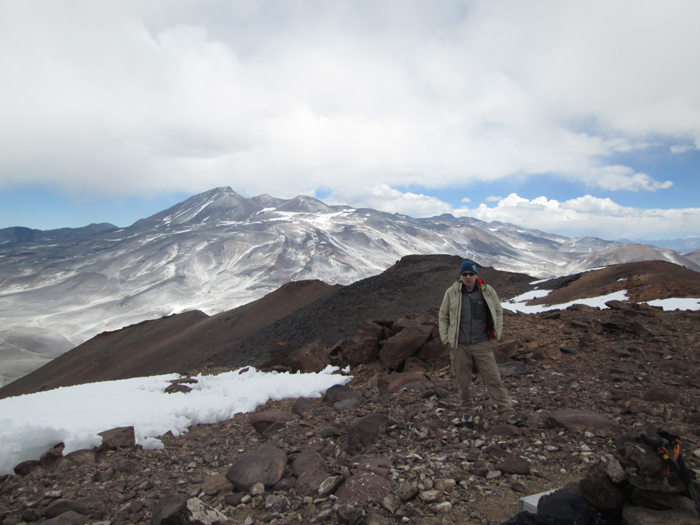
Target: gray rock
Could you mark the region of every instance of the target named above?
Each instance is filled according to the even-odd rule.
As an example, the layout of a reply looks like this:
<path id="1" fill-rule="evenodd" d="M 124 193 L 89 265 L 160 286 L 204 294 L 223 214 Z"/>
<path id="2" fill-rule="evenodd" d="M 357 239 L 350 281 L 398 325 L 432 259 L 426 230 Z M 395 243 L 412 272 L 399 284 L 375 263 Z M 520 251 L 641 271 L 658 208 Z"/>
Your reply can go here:
<path id="1" fill-rule="evenodd" d="M 226 478 L 240 491 L 248 491 L 255 483 L 259 482 L 263 483 L 266 487 L 271 487 L 281 480 L 286 464 L 286 454 L 283 450 L 271 445 L 263 445 L 254 452 L 242 457 L 233 464 L 226 474 Z"/>
<path id="2" fill-rule="evenodd" d="M 386 433 L 388 426 L 388 417 L 384 414 L 370 414 L 351 423 L 348 428 L 347 435 L 347 446 L 349 450 L 358 449 L 372 444 L 378 440 L 380 436 Z"/>
<path id="3" fill-rule="evenodd" d="M 619 425 L 599 414 L 590 411 L 577 409 L 562 409 L 552 412 L 550 415 L 549 424 L 555 427 L 562 427 L 571 430 L 582 430 L 605 435 L 619 430 Z"/>
<path id="4" fill-rule="evenodd" d="M 87 515 L 88 513 L 87 509 L 80 503 L 66 499 L 57 499 L 50 504 L 45 510 L 44 513 L 47 518 L 54 518 L 66 512 L 71 511 L 83 515 Z"/>

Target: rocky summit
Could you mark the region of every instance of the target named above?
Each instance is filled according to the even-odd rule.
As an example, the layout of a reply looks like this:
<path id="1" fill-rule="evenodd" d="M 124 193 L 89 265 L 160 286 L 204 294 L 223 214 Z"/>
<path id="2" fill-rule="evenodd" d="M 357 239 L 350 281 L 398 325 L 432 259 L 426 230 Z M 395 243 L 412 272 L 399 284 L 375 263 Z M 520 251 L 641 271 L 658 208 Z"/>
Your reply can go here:
<path id="1" fill-rule="evenodd" d="M 479 405 L 475 428 L 457 427 L 461 414 L 447 354 L 436 336 L 436 309 L 393 319 L 367 319 L 345 340 L 329 347 L 318 341 L 288 353 L 272 351 L 264 367 L 277 370 L 316 369 L 329 362 L 350 367 L 351 383 L 330 388 L 321 399 L 284 399 L 217 424 L 196 426 L 181 436 L 163 435 L 164 449 L 148 451 L 134 445 L 133 428 L 105 429 L 102 447 L 63 455 L 61 443 L 36 460 L 17 465 L 14 474 L 0 478 L 0 522 L 4 525 L 27 523 L 183 524 L 187 523 L 388 525 L 393 523 L 438 524 L 500 524 L 519 513 L 518 498 L 560 488 L 581 496 L 608 524 L 700 524 L 685 485 L 642 440 L 641 433 L 655 434 L 660 427 L 682 438 L 681 453 L 693 478 L 700 472 L 700 378 L 698 371 L 700 312 L 665 311 L 640 303 L 609 302 L 607 310 L 575 304 L 565 309 L 530 315 L 505 312 L 504 333 L 496 352 L 503 379 L 526 426 L 519 428 L 502 424 L 478 377 L 474 386 Z M 216 373 L 225 368 L 194 369 L 166 395 L 187 396 L 187 383 L 199 374 Z"/>

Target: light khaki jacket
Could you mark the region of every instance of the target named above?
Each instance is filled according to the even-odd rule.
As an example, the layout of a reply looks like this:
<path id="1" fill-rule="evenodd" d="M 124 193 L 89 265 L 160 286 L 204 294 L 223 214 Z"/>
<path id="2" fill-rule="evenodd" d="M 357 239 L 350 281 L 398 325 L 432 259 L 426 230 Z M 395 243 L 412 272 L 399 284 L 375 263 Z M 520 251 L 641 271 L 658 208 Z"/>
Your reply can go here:
<path id="1" fill-rule="evenodd" d="M 442 303 L 439 314 L 439 329 L 441 341 L 445 344 L 449 343 L 452 348 L 456 348 L 458 344 L 460 323 L 460 318 L 462 303 L 462 296 L 461 289 L 463 285 L 462 281 L 457 281 L 446 291 Z M 503 314 L 499 299 L 494 289 L 479 278 L 476 283 L 480 288 L 491 314 L 491 318 L 495 326 L 492 326 L 489 335 L 490 339 L 499 340 L 502 334 Z"/>

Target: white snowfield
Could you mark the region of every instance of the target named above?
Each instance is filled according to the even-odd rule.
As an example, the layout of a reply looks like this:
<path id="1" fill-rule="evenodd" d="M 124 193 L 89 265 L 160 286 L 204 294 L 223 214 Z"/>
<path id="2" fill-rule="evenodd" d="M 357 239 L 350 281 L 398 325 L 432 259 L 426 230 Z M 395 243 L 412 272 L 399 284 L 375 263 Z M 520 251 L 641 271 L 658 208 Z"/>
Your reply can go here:
<path id="1" fill-rule="evenodd" d="M 72 451 L 99 446 L 103 440 L 97 433 L 117 427 L 134 426 L 137 443 L 147 449 L 162 448 L 162 443 L 156 438 L 170 431 L 177 436 L 193 425 L 215 423 L 230 419 L 237 413 L 250 412 L 267 401 L 301 397 L 319 397 L 333 385 L 347 383 L 352 377 L 332 373 L 338 369 L 329 366 L 321 372 L 308 374 L 262 373 L 251 367 L 214 376 L 197 376 L 198 384 L 187 385 L 194 389 L 186 394 L 180 393 L 168 394 L 164 392 L 170 381 L 179 377 L 175 374 L 103 382 L 60 388 L 54 390 L 8 398 L 0 400 L 0 475 L 11 473 L 16 465 L 23 461 L 40 458 L 42 454 L 60 442 L 65 443 L 64 455 Z"/>

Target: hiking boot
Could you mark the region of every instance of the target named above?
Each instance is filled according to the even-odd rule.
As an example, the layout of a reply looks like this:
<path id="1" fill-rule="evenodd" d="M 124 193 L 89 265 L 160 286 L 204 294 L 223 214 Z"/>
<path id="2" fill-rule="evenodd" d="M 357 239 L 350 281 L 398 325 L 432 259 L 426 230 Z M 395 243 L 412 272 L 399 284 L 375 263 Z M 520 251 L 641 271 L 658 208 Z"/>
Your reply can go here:
<path id="1" fill-rule="evenodd" d="M 517 416 L 513 415 L 506 422 L 506 424 L 511 425 L 518 427 L 522 427 L 525 425 L 524 421 L 518 418 Z"/>
<path id="2" fill-rule="evenodd" d="M 456 426 L 464 426 L 469 428 L 473 428 L 475 423 L 474 422 L 474 416 L 472 415 L 467 414 L 463 414 L 462 417 L 459 422 Z"/>

